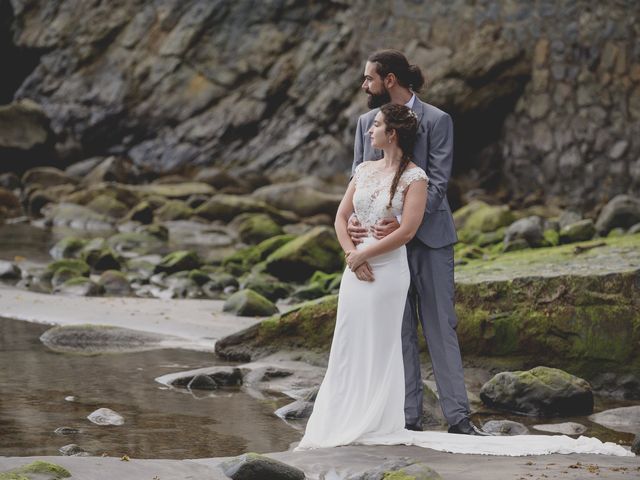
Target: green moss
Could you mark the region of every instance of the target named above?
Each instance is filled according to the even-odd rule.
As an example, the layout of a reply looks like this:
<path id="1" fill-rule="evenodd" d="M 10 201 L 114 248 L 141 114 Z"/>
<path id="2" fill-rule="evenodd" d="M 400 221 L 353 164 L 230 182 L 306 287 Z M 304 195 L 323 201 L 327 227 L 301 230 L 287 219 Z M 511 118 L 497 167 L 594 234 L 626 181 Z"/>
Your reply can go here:
<path id="1" fill-rule="evenodd" d="M 555 246 L 559 245 L 560 241 L 559 233 L 556 230 L 550 229 L 544 231 L 543 236 L 543 237 L 547 244 L 547 246 Z"/>
<path id="2" fill-rule="evenodd" d="M 123 218 L 128 212 L 128 207 L 124 203 L 109 195 L 103 194 L 95 197 L 87 206 L 92 210 L 98 213 L 114 218 Z"/>
<path id="3" fill-rule="evenodd" d="M 231 273 L 237 276 L 249 271 L 252 267 L 268 257 L 272 253 L 287 243 L 293 240 L 296 236 L 288 234 L 283 234 L 265 240 L 255 246 L 245 248 L 237 251 L 222 260 L 222 264 L 225 269 Z"/>
<path id="4" fill-rule="evenodd" d="M 253 290 L 245 289 L 232 294 L 222 307 L 224 311 L 233 313 L 240 316 L 268 316 L 278 312 L 278 309 L 269 300 Z"/>
<path id="5" fill-rule="evenodd" d="M 197 269 L 196 269 L 189 271 L 188 278 L 200 286 L 210 281 L 210 276 L 204 271 Z"/>
<path id="6" fill-rule="evenodd" d="M 256 345 L 283 346 L 325 351 L 329 349 L 332 339 L 337 308 L 337 295 L 331 295 L 320 299 L 304 303 L 295 309 L 277 317 L 273 317 L 262 322 L 259 327 L 256 340 Z"/>
<path id="7" fill-rule="evenodd" d="M 247 217 L 238 227 L 238 233 L 242 241 L 249 244 L 256 244 L 273 237 L 283 234 L 282 228 L 267 214 L 254 214 Z"/>
<path id="8" fill-rule="evenodd" d="M 170 200 L 154 212 L 154 218 L 161 221 L 183 220 L 190 218 L 194 212 L 185 202 L 177 200 Z"/>
<path id="9" fill-rule="evenodd" d="M 271 254 L 267 259 L 266 269 L 270 273 L 284 281 L 305 281 L 317 270 L 329 273 L 341 270 L 344 265 L 342 251 L 333 231 L 326 227 L 316 227 L 305 234 L 287 243 Z"/>
<path id="10" fill-rule="evenodd" d="M 175 251 L 165 256 L 155 269 L 156 273 L 160 272 L 175 273 L 180 271 L 191 270 L 199 268 L 202 263 L 196 252 L 187 250 L 181 250 L 179 251 Z"/>
<path id="11" fill-rule="evenodd" d="M 401 469 L 397 471 L 387 472 L 384 473 L 383 479 L 386 480 L 416 480 L 415 476 L 404 473 Z"/>
<path id="12" fill-rule="evenodd" d="M 52 277 L 55 273 L 55 272 L 61 269 L 71 270 L 75 271 L 79 275 L 84 276 L 88 276 L 90 272 L 90 267 L 85 261 L 77 259 L 62 259 L 51 263 L 47 266 L 46 271 Z"/>
<path id="13" fill-rule="evenodd" d="M 81 250 L 88 242 L 88 240 L 70 236 L 69 237 L 65 237 L 60 240 L 50 249 L 50 253 L 53 258 L 58 260 L 65 258 L 76 258 Z"/>
<path id="14" fill-rule="evenodd" d="M 29 464 L 13 470 L 9 472 L 0 473 L 0 480 L 30 480 L 30 476 L 27 474 L 48 475 L 50 480 L 56 480 L 71 477 L 71 473 L 62 466 L 48 462 L 42 461 L 36 461 Z"/>

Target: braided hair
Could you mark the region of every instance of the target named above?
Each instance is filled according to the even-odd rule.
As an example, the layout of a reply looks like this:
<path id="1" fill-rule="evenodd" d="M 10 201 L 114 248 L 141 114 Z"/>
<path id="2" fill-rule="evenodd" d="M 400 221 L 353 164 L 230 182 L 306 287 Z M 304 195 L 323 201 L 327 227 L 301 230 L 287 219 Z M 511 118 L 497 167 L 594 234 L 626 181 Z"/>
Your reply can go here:
<path id="1" fill-rule="evenodd" d="M 388 133 L 395 129 L 398 141 L 398 145 L 402 152 L 401 162 L 397 169 L 392 182 L 390 190 L 389 202 L 387 206 L 390 209 L 400 179 L 413 157 L 413 152 L 416 141 L 417 131 L 417 118 L 415 114 L 411 109 L 404 105 L 388 103 L 381 107 L 380 111 L 384 117 L 384 122 Z"/>

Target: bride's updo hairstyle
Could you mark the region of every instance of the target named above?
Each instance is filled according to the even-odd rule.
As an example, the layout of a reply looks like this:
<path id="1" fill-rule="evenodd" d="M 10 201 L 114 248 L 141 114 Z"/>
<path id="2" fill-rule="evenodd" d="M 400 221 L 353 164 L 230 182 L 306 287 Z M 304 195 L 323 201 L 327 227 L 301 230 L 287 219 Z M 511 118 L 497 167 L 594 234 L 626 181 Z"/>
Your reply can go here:
<path id="1" fill-rule="evenodd" d="M 402 152 L 401 162 L 394 176 L 391 186 L 389 200 L 387 207 L 391 207 L 392 201 L 397 189 L 398 184 L 402 175 L 409 163 L 413 158 L 413 152 L 416 141 L 417 133 L 417 118 L 415 113 L 408 107 L 403 105 L 388 103 L 379 108 L 382 113 L 387 132 L 389 133 L 395 130 L 397 137 L 398 145 Z"/>

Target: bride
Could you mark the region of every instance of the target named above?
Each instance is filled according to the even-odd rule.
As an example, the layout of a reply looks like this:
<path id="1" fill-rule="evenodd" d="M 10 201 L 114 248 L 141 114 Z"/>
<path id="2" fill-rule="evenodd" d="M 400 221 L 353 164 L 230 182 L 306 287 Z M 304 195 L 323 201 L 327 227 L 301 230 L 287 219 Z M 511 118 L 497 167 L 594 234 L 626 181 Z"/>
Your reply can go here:
<path id="1" fill-rule="evenodd" d="M 332 447 L 350 444 L 389 445 L 396 444 L 416 445 L 446 452 L 503 455 L 532 455 L 550 453 L 599 453 L 615 455 L 634 455 L 620 446 L 584 436 L 576 440 L 566 436 L 531 435 L 516 437 L 485 437 L 449 434 L 442 432 L 416 432 L 405 429 L 404 404 L 405 397 L 401 337 L 401 327 L 410 278 L 405 244 L 412 239 L 422 221 L 426 203 L 428 179 L 424 171 L 411 161 L 417 132 L 417 119 L 415 113 L 405 105 L 387 104 L 381 107 L 368 133 L 373 147 L 385 151 L 382 160 L 362 162 L 357 168 L 338 209 L 335 222 L 336 234 L 346 256 L 347 264 L 340 287 L 336 323 L 327 370 L 304 435 L 296 450 Z M 347 231 L 348 218 L 354 213 L 364 227 L 371 229 L 381 218 L 398 217 L 401 227 L 379 241 L 371 235 L 355 247 Z"/>

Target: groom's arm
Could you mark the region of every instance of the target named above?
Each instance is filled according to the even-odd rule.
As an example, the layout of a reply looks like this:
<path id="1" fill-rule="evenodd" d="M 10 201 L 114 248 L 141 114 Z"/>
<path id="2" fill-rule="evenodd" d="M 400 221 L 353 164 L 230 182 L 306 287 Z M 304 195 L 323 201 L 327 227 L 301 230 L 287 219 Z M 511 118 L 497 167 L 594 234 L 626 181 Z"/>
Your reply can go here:
<path id="1" fill-rule="evenodd" d="M 427 153 L 427 168 L 426 172 L 429 179 L 426 213 L 432 213 L 438 209 L 446 195 L 448 183 L 451 174 L 453 158 L 453 125 L 451 117 L 445 112 L 435 123 L 430 130 L 429 137 L 429 149 Z"/>
<path id="2" fill-rule="evenodd" d="M 354 142 L 354 154 L 351 173 L 351 177 L 353 177 L 356 168 L 359 164 L 363 162 L 364 151 L 363 136 L 362 115 L 358 119 Z"/>

